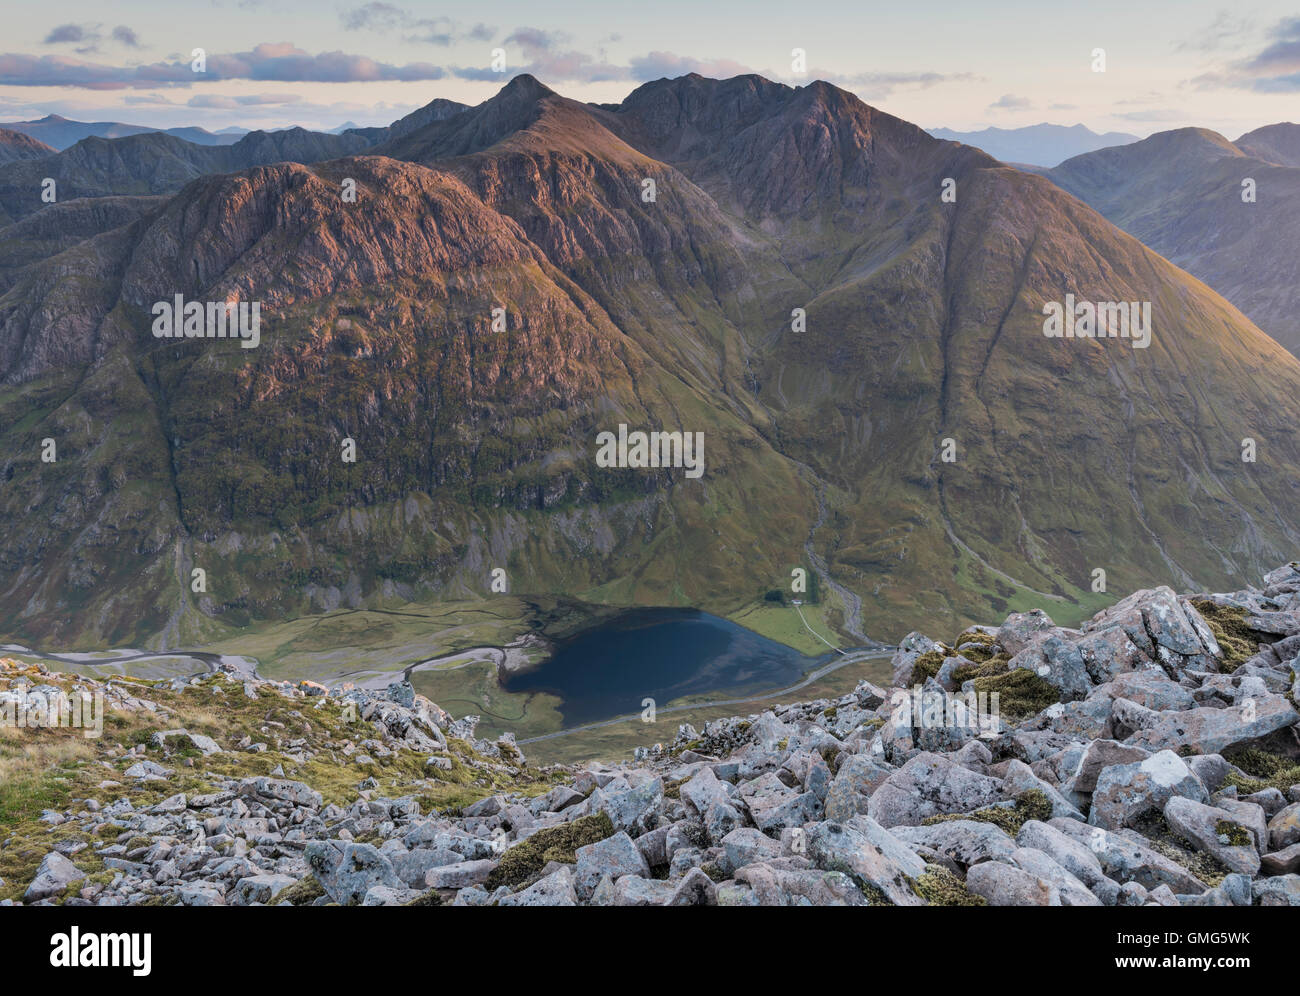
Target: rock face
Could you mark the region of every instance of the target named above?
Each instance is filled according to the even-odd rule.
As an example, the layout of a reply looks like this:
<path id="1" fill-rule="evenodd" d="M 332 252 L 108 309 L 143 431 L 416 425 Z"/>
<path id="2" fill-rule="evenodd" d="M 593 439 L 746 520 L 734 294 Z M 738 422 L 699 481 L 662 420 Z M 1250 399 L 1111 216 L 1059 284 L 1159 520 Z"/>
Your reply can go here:
<path id="1" fill-rule="evenodd" d="M 528 768 L 511 737 L 492 744 L 473 739 L 476 717 L 455 720 L 401 681 L 380 692 L 307 688 L 234 675 L 179 681 L 180 694 L 206 703 L 233 695 L 263 718 L 281 702 L 294 722 L 344 705 L 358 716 L 346 742 L 315 742 L 284 754 L 290 772 L 233 777 L 227 767 L 252 748 L 229 736 L 196 734 L 144 695 L 149 685 L 112 681 L 103 686 L 118 710 L 153 714 L 160 735 L 114 756 L 100 796 L 42 814 L 37 832 L 58 841 L 8 894 L 28 904 L 339 905 L 919 905 L 937 903 L 1075 906 L 1300 904 L 1300 747 L 1296 715 L 1279 704 L 1300 668 L 1300 565 L 1268 574 L 1265 587 L 1186 600 L 1161 590 L 1137 593 L 1074 630 L 1056 628 L 1046 616 L 1022 615 L 980 630 L 964 652 L 1008 665 L 992 676 L 1023 682 L 1013 659 L 1028 652 L 1068 661 L 1077 682 L 1035 685 L 1070 700 L 998 717 L 975 736 L 925 738 L 955 715 L 914 711 L 908 690 L 861 685 L 846 695 L 681 728 L 674 742 L 638 751 L 634 762 L 547 769 L 528 793 L 506 782 Z M 312 783 L 326 758 L 383 757 L 424 777 L 429 759 L 459 750 L 452 771 L 478 780 L 477 797 L 432 812 L 412 795 L 382 796 L 373 778 Z M 0 705 L 30 686 L 46 698 L 76 695 L 93 681 L 0 660 Z M 1226 753 L 1199 753 L 1187 716 L 1216 713 L 1240 718 Z M 942 689 L 927 670 L 947 656 L 926 650 L 901 668 L 943 701 L 962 692 Z M 1123 633 L 1129 649 L 1090 669 L 1080 645 L 1097 646 L 1100 633 Z M 207 783 L 173 785 L 180 772 L 200 772 Z M 938 644 L 916 633 L 903 654 Z M 1245 625 L 1258 639 L 1237 639 Z"/>

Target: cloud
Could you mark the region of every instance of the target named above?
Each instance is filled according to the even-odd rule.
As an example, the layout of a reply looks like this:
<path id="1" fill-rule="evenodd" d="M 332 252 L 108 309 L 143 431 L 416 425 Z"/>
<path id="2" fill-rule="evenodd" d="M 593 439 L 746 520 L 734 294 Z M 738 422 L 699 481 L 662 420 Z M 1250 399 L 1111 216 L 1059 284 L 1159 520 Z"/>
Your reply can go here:
<path id="1" fill-rule="evenodd" d="M 566 33 L 530 27 L 518 27 L 501 42 L 506 48 L 509 74 L 529 73 L 548 83 L 581 82 L 599 82 L 630 79 L 631 75 L 628 67 L 610 63 L 603 59 L 568 47 L 571 39 Z M 459 66 L 451 71 L 461 79 L 477 81 L 504 81 L 504 74 L 486 66 Z M 517 64 L 512 57 L 515 53 L 523 57 Z"/>
<path id="2" fill-rule="evenodd" d="M 194 73 L 188 61 L 159 62 L 133 67 L 117 67 L 60 56 L 33 56 L 15 53 L 0 54 L 0 86 L 71 86 L 95 89 L 115 89 L 181 85 L 239 79 L 285 82 L 421 81 L 443 79 L 447 74 L 443 67 L 423 62 L 394 65 L 339 51 L 311 54 L 288 43 L 261 43 L 249 52 L 207 55 L 205 73 Z"/>
<path id="3" fill-rule="evenodd" d="M 193 96 L 186 102 L 186 106 L 200 108 L 230 109 L 255 106 L 296 104 L 301 102 L 302 98 L 300 94 L 260 94 L 232 96 L 203 94 Z"/>
<path id="4" fill-rule="evenodd" d="M 1202 74 L 1190 82 L 1197 89 L 1233 88 L 1247 89 L 1263 93 L 1284 93 L 1300 91 L 1300 17 L 1289 17 L 1275 24 L 1268 32 L 1270 40 L 1266 47 L 1254 55 L 1231 63 L 1222 69 Z"/>
<path id="5" fill-rule="evenodd" d="M 530 73 L 550 84 L 622 81 L 641 82 L 693 73 L 722 79 L 762 71 L 728 58 L 702 58 L 655 50 L 620 63 L 573 48 L 569 34 L 522 25 L 506 36 L 507 73 L 490 66 L 486 50 L 481 64 L 456 66 L 419 62 L 392 64 L 341 51 L 310 53 L 288 42 L 260 44 L 245 52 L 206 54 L 206 72 L 195 73 L 183 52 L 167 60 L 136 66 L 118 66 L 61 55 L 0 54 L 0 86 L 63 86 L 99 90 L 180 87 L 234 80 L 298 83 L 307 82 L 430 81 L 453 77 L 466 80 L 502 83 L 516 73 Z M 406 38 L 442 45 L 444 37 L 483 40 L 496 37 L 496 29 L 479 23 L 466 30 L 445 18 L 415 18 L 404 8 L 378 0 L 344 12 L 341 17 L 346 28 L 416 33 Z M 948 82 L 975 79 L 970 73 L 949 74 L 921 72 L 839 74 L 819 71 L 808 74 L 807 81 L 819 78 L 880 97 L 901 86 L 924 88 Z M 136 33 L 121 25 L 112 34 L 121 43 L 137 47 Z M 86 25 L 65 25 L 56 30 L 61 36 L 87 38 Z"/>
<path id="6" fill-rule="evenodd" d="M 119 25 L 114 28 L 111 34 L 112 38 L 119 43 L 128 47 L 135 48 L 140 48 L 140 42 L 137 33 L 132 29 L 124 25 Z"/>
<path id="7" fill-rule="evenodd" d="M 51 30 L 44 40 L 44 44 L 81 43 L 98 39 L 98 34 L 90 35 L 87 26 L 70 23 L 58 26 Z"/>
<path id="8" fill-rule="evenodd" d="M 630 74 L 633 79 L 642 82 L 668 77 L 674 77 L 695 73 L 706 77 L 723 78 L 754 73 L 755 69 L 728 59 L 698 59 L 663 51 L 652 51 L 641 57 L 633 57 L 630 61 Z"/>
<path id="9" fill-rule="evenodd" d="M 1159 123 L 1182 122 L 1188 120 L 1190 116 L 1186 112 L 1165 108 L 1154 108 L 1124 112 L 1117 112 L 1113 116 L 1127 121 Z"/>
<path id="10" fill-rule="evenodd" d="M 371 2 L 341 13 L 340 17 L 343 27 L 347 30 L 361 30 L 390 31 L 401 27 L 411 19 L 411 15 L 402 8 L 392 4 L 380 2 Z"/>
<path id="11" fill-rule="evenodd" d="M 497 29 L 481 22 L 467 28 L 448 16 L 423 17 L 403 7 L 385 2 L 371 2 L 342 12 L 339 19 L 345 30 L 366 30 L 381 33 L 403 33 L 403 40 L 408 42 L 433 44 L 445 47 L 466 40 L 484 42 L 495 36 Z"/>
<path id="12" fill-rule="evenodd" d="M 53 28 L 44 39 L 44 44 L 49 45 L 71 44 L 78 46 L 75 50 L 79 54 L 91 54 L 100 52 L 99 45 L 105 38 L 102 23 L 90 24 L 67 23 Z M 113 28 L 107 38 L 128 48 L 140 48 L 138 34 L 128 26 L 120 25 Z"/>
<path id="13" fill-rule="evenodd" d="M 1033 107 L 1033 102 L 1027 98 L 1021 97 L 1011 94 L 1005 94 L 997 100 L 988 105 L 990 110 L 1021 110 Z"/>
<path id="14" fill-rule="evenodd" d="M 907 87 L 919 89 L 927 89 L 933 86 L 955 82 L 967 82 L 979 79 L 976 75 L 968 72 L 947 74 L 929 71 L 908 72 L 870 72 L 847 75 L 821 72 L 816 73 L 815 77 L 851 89 L 869 99 L 880 99 L 892 95 L 897 89 Z"/>
<path id="15" fill-rule="evenodd" d="M 1247 34 L 1253 27 L 1252 21 L 1225 10 L 1218 12 L 1213 21 L 1194 36 L 1179 43 L 1174 47 L 1174 51 L 1189 51 L 1210 52 L 1239 47 Z"/>

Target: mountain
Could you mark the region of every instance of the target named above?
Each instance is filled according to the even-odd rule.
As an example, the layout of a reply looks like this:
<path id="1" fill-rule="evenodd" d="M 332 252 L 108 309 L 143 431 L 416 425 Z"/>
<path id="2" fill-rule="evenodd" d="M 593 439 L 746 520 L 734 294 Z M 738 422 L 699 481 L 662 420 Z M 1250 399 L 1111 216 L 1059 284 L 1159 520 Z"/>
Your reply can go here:
<path id="1" fill-rule="evenodd" d="M 1262 127 L 1240 137 L 1234 144 L 1246 155 L 1281 165 L 1300 168 L 1300 125 L 1287 122 Z"/>
<path id="2" fill-rule="evenodd" d="M 434 122 L 445 120 L 467 109 L 467 105 L 437 97 L 429 103 L 393 122 L 388 127 L 349 128 L 348 132 L 359 135 L 376 144 L 392 139 L 398 138 Z"/>
<path id="3" fill-rule="evenodd" d="M 1274 125 L 1250 133 L 1235 143 L 1208 129 L 1189 128 L 1159 133 L 1141 142 L 1078 156 L 1042 174 L 1089 204 L 1113 222 L 1215 289 L 1288 350 L 1300 354 L 1300 242 L 1300 166 L 1290 165 L 1300 147 L 1300 126 Z M 1256 201 L 1243 201 L 1243 181 L 1254 180 Z"/>
<path id="4" fill-rule="evenodd" d="M 273 162 L 313 162 L 363 151 L 369 142 L 354 134 L 335 136 L 296 128 L 273 132 L 253 131 L 228 146 L 203 146 L 157 132 L 116 139 L 88 138 L 57 154 L 41 160 L 10 163 L 0 169 L 0 224 L 23 218 L 45 207 L 39 194 L 44 178 L 54 178 L 59 201 L 77 198 L 175 193 L 198 176 L 235 171 Z"/>
<path id="5" fill-rule="evenodd" d="M 80 122 L 52 114 L 37 120 L 0 124 L 0 128 L 21 132 L 61 151 L 89 137 L 110 139 L 152 133 L 167 134 L 199 145 L 225 145 L 238 138 L 223 132 L 213 133 L 199 127 L 186 127 L 162 129 L 116 122 Z"/>
<path id="6" fill-rule="evenodd" d="M 0 129 L 0 165 L 10 162 L 38 159 L 54 154 L 55 150 L 49 146 L 21 132 Z"/>
<path id="7" fill-rule="evenodd" d="M 1138 136 L 1120 132 L 1096 133 L 1083 125 L 1065 126 L 1043 123 L 1037 125 L 1011 129 L 991 127 L 971 132 L 960 132 L 944 128 L 930 129 L 930 134 L 937 138 L 972 145 L 1005 162 L 1047 166 L 1054 166 L 1069 158 L 1106 147 L 1123 145 L 1138 141 Z"/>
<path id="8" fill-rule="evenodd" d="M 800 565 L 820 575 L 832 618 L 848 640 L 900 636 L 922 619 L 962 622 L 1040 605 L 1061 622 L 1078 621 L 1111 600 L 1092 588 L 1099 567 L 1116 589 L 1167 578 L 1204 591 L 1289 558 L 1300 538 L 1293 493 L 1300 468 L 1300 364 L 1216 294 L 1046 179 L 1007 167 L 977 149 L 938 140 L 824 82 L 795 89 L 750 75 L 717 82 L 694 75 L 644 84 L 614 108 L 577 103 L 522 75 L 487 101 L 343 159 L 262 165 L 193 179 L 161 205 L 121 203 L 124 223 L 10 272 L 0 304 L 0 471 L 9 486 L 0 495 L 0 630 L 35 640 L 176 643 L 241 624 L 339 607 L 488 594 L 489 572 L 504 568 L 512 594 L 606 605 L 689 604 L 725 614 L 755 603 Z M 260 301 L 261 345 L 153 338 L 150 307 L 179 293 L 188 301 Z M 609 468 L 596 460 L 596 436 L 620 427 L 704 433 L 705 470 Z M 1044 304 L 1066 300 L 1150 302 L 1151 343 L 1045 337 Z M 1245 436 L 1257 441 L 1258 463 L 1240 461 Z M 57 440 L 58 462 L 41 462 L 43 439 Z M 347 178 L 357 183 L 355 204 L 338 195 Z M 206 572 L 206 591 L 191 590 L 193 569 Z"/>

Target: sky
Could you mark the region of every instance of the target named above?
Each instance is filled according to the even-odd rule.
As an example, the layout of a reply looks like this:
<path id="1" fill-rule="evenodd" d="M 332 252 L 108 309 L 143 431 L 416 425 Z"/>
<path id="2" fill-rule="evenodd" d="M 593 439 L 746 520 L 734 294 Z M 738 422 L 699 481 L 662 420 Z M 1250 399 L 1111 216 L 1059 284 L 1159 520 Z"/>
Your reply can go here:
<path id="1" fill-rule="evenodd" d="M 6 28 L 0 40 L 0 121 L 28 120 L 52 113 L 82 120 L 112 120 L 158 127 L 333 128 L 345 123 L 383 125 L 439 96 L 472 104 L 489 98 L 515 73 L 529 71 L 554 89 L 575 99 L 616 103 L 642 82 L 694 71 L 721 78 L 751 71 L 796 86 L 821 78 L 853 91 L 872 105 L 925 127 L 1012 128 L 1047 121 L 1140 135 L 1190 125 L 1216 129 L 1231 138 L 1264 124 L 1300 118 L 1300 0 L 1229 5 L 1217 1 L 1066 3 L 928 0 L 924 3 L 655 0 L 649 3 L 477 1 L 457 4 L 343 0 L 60 0 L 46 4 L 0 0 Z M 203 49 L 204 72 L 194 72 L 193 51 Z M 504 51 L 504 73 L 492 64 L 497 49 Z M 1096 71 L 1095 50 L 1104 50 L 1104 71 Z"/>

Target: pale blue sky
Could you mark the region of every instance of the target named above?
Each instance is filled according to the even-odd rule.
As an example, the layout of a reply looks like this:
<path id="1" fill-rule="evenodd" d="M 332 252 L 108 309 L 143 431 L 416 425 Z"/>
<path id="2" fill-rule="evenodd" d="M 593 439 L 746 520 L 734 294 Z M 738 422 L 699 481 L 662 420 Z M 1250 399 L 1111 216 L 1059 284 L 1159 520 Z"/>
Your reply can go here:
<path id="1" fill-rule="evenodd" d="M 562 93 L 585 100 L 617 101 L 642 81 L 694 70 L 720 77 L 751 70 L 795 85 L 822 77 L 854 91 L 874 105 L 927 127 L 1013 127 L 1045 121 L 1146 134 L 1183 125 L 1202 125 L 1235 136 L 1265 123 L 1300 118 L 1300 3 L 1258 2 L 1232 8 L 1221 2 L 967 3 L 779 2 L 491 2 L 457 4 L 278 0 L 117 0 L 63 0 L 43 5 L 0 0 L 6 30 L 0 44 L 0 121 L 51 114 L 164 126 L 333 127 L 347 120 L 379 125 L 439 96 L 471 103 L 486 99 L 514 72 L 525 68 Z M 198 77 L 187 66 L 196 46 L 208 53 L 208 74 Z M 807 76 L 792 73 L 791 49 L 807 51 Z M 506 49 L 508 73 L 491 72 L 491 51 Z M 1091 71 L 1094 48 L 1106 50 L 1106 72 Z"/>

